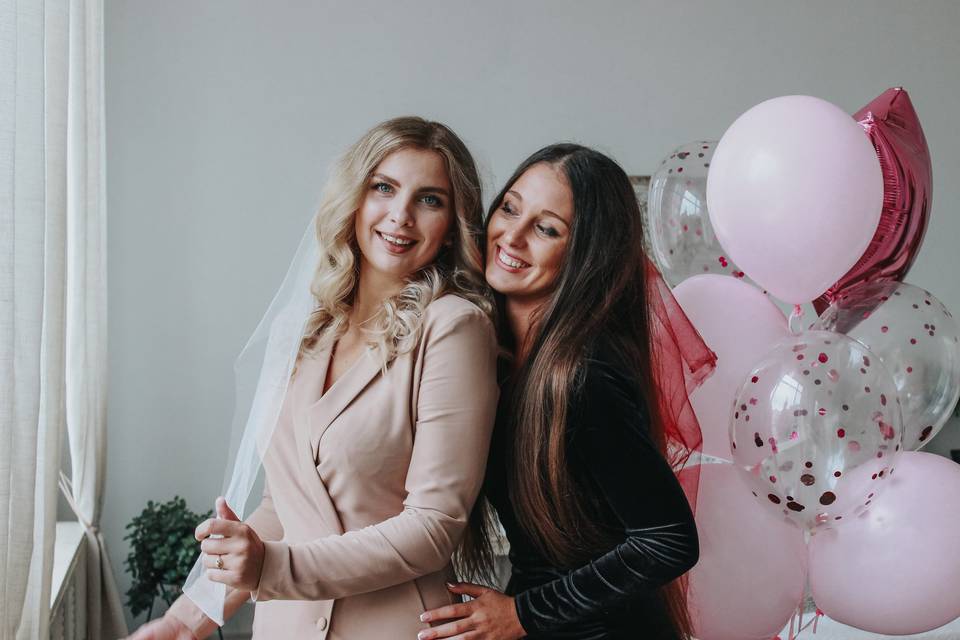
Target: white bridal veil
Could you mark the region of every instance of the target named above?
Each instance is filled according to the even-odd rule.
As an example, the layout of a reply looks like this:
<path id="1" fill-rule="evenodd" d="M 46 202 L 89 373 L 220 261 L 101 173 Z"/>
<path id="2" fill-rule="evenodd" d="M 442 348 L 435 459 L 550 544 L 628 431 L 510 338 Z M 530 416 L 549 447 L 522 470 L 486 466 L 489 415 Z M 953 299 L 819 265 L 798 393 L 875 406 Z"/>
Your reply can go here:
<path id="1" fill-rule="evenodd" d="M 309 289 L 319 257 L 314 218 L 308 226 L 278 291 L 235 363 L 235 401 L 230 448 L 223 493 L 228 504 L 241 519 L 245 517 L 249 498 L 257 478 L 263 457 L 275 429 L 307 321 L 316 304 Z M 183 588 L 184 593 L 209 617 L 221 626 L 224 622 L 225 585 L 209 580 L 200 556 L 197 560 Z"/>

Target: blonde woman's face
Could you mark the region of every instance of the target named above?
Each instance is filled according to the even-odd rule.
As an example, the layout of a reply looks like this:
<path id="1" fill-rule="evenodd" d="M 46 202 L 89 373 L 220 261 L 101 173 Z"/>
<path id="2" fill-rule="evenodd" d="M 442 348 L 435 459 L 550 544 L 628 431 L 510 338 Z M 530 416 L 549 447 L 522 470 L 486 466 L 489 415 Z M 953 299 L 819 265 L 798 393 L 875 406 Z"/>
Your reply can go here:
<path id="1" fill-rule="evenodd" d="M 573 217 L 573 195 L 565 179 L 557 169 L 545 162 L 532 166 L 521 175 L 505 194 L 503 200 L 488 221 L 485 276 L 488 283 L 495 290 L 516 301 L 538 302 L 549 295 L 557 279 L 570 236 Z"/>
<path id="2" fill-rule="evenodd" d="M 402 279 L 434 261 L 445 242 L 449 241 L 453 217 L 452 188 L 442 156 L 434 151 L 409 148 L 392 152 L 375 168 L 367 186 L 366 194 L 355 218 L 355 231 L 361 255 L 361 271 L 370 270 L 392 279 Z"/>

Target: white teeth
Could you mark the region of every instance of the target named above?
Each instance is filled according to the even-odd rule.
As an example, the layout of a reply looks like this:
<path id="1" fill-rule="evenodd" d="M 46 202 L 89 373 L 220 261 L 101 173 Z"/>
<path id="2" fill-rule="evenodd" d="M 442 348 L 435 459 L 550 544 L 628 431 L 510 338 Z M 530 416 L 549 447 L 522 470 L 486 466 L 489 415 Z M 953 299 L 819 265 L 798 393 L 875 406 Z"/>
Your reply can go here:
<path id="1" fill-rule="evenodd" d="M 516 260 L 510 257 L 501 249 L 499 253 L 500 258 L 502 262 L 513 268 L 520 268 L 528 266 L 526 263 Z"/>
<path id="2" fill-rule="evenodd" d="M 392 244 L 399 246 L 407 246 L 413 244 L 414 240 L 407 240 L 403 239 L 381 232 L 380 233 L 381 237 Z"/>

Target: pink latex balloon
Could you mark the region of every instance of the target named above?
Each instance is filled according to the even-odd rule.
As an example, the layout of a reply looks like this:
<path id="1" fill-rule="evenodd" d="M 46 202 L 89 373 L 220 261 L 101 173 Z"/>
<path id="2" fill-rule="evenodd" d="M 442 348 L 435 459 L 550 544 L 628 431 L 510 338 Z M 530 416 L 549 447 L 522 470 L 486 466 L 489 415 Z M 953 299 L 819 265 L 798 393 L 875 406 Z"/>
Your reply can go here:
<path id="1" fill-rule="evenodd" d="M 812 537 L 809 544 L 810 585 L 818 607 L 835 620 L 870 632 L 901 635 L 922 633 L 944 625 L 960 616 L 960 547 L 957 543 L 960 526 L 960 466 L 941 456 L 918 452 L 906 452 L 900 458 L 895 474 L 886 485 L 883 495 L 861 516 L 834 530 L 823 531 Z"/>
<path id="2" fill-rule="evenodd" d="M 700 424 L 703 437 L 702 453 L 729 459 L 731 455 L 729 437 L 729 410 L 737 390 L 755 364 L 777 343 L 789 335 L 787 320 L 778 307 L 758 289 L 732 276 L 706 274 L 688 278 L 672 291 L 687 316 L 710 347 L 718 355 L 717 366 L 712 376 L 691 394 L 690 399 Z"/>
<path id="3" fill-rule="evenodd" d="M 700 487 L 695 513 L 700 543 L 700 560 L 689 574 L 688 604 L 698 640 L 769 640 L 781 631 L 802 598 L 806 576 L 806 549 L 802 532 L 761 508 L 752 497 L 732 466 L 727 464 L 706 464 L 699 467 Z M 697 471 L 693 469 L 681 472 L 681 481 L 684 474 Z"/>
<path id="4" fill-rule="evenodd" d="M 877 155 L 857 122 L 833 104 L 811 96 L 786 96 L 762 102 L 739 117 L 724 134 L 715 151 L 707 182 L 708 213 L 718 239 L 731 258 L 759 285 L 782 300 L 798 305 L 815 299 L 857 262 L 873 237 L 879 221 L 883 199 L 883 179 Z"/>
<path id="5" fill-rule="evenodd" d="M 880 222 L 867 249 L 855 265 L 814 303 L 818 313 L 838 297 L 839 293 L 861 282 L 893 280 L 901 281 L 909 271 L 921 246 L 927 225 L 932 194 L 932 172 L 929 152 L 921 124 L 907 92 L 901 88 L 892 88 L 877 97 L 854 115 L 875 147 L 883 174 L 884 196 Z"/>

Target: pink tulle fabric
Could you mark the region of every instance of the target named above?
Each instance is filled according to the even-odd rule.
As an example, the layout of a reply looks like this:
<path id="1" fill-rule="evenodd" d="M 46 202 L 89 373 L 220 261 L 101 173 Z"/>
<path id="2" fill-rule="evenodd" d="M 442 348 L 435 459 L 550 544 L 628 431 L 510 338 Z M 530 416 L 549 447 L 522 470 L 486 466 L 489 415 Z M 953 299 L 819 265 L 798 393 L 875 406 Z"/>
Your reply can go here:
<path id="1" fill-rule="evenodd" d="M 655 384 L 660 402 L 659 412 L 667 447 L 667 460 L 678 474 L 687 464 L 693 455 L 701 451 L 703 439 L 699 423 L 689 399 L 690 393 L 712 374 L 716 366 L 717 356 L 707 345 L 675 299 L 669 287 L 651 261 L 646 259 L 647 291 Z M 686 473 L 679 477 L 692 508 L 695 508 L 699 473 Z M 694 460 L 691 470 L 698 461 Z"/>

